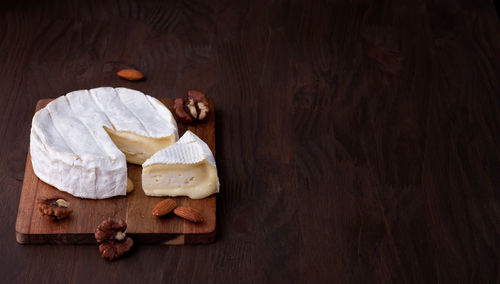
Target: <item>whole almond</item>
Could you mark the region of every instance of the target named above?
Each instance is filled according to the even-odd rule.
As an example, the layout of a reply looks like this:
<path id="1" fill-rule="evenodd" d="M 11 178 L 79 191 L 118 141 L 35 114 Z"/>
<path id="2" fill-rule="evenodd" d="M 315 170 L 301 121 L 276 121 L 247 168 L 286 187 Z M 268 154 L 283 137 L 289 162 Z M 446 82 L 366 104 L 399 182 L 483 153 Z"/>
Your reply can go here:
<path id="1" fill-rule="evenodd" d="M 204 221 L 203 217 L 199 211 L 191 207 L 185 206 L 180 206 L 174 209 L 174 214 L 189 221 L 197 223 L 202 222 Z"/>
<path id="2" fill-rule="evenodd" d="M 137 80 L 140 80 L 144 78 L 144 76 L 140 71 L 133 69 L 124 69 L 118 72 L 117 73 L 118 76 L 124 79 L 133 81 Z"/>
<path id="3" fill-rule="evenodd" d="M 158 216 L 158 217 L 166 215 L 172 211 L 177 206 L 177 202 L 176 204 L 175 200 L 169 198 L 160 202 L 153 208 L 152 213 L 154 216 Z"/>

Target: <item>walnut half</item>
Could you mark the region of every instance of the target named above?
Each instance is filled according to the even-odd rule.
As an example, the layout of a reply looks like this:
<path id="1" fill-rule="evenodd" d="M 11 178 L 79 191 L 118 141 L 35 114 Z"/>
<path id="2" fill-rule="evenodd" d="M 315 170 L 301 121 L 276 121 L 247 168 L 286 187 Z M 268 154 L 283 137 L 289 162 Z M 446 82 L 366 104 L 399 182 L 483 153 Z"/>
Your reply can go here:
<path id="1" fill-rule="evenodd" d="M 179 119 L 186 123 L 190 123 L 194 121 L 198 121 L 202 120 L 206 118 L 209 112 L 209 104 L 207 99 L 205 95 L 201 92 L 193 90 L 189 90 L 187 98 L 179 98 L 175 99 L 174 104 L 174 108 Z"/>
<path id="2" fill-rule="evenodd" d="M 62 198 L 57 197 L 55 198 L 40 198 L 36 200 L 36 204 L 38 209 L 42 216 L 47 216 L 52 219 L 56 221 L 63 219 L 69 216 L 73 211 L 73 210 L 69 208 L 69 204 L 66 200 Z"/>
<path id="3" fill-rule="evenodd" d="M 108 218 L 101 223 L 97 228 L 95 232 L 95 237 L 98 243 L 100 243 L 99 248 L 102 257 L 108 260 L 116 259 L 127 252 L 131 249 L 133 245 L 133 241 L 131 238 L 127 237 L 125 232 L 128 225 L 122 220 L 117 221 L 110 218 Z"/>
<path id="4" fill-rule="evenodd" d="M 133 245 L 133 240 L 130 238 L 125 238 L 125 240 L 121 242 L 109 242 L 103 243 L 99 245 L 99 253 L 100 251 L 102 257 L 108 260 L 111 260 L 119 258 L 122 255 L 129 251 Z"/>

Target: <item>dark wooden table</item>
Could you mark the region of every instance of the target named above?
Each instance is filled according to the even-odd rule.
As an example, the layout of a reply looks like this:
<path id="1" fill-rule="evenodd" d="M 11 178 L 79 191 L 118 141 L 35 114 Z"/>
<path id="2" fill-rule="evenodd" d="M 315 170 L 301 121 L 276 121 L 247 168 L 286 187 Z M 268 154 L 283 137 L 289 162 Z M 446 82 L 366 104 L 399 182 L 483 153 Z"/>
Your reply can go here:
<path id="1" fill-rule="evenodd" d="M 500 282 L 500 26 L 492 1 L 371 1 L 353 1 L 89 1 L 61 3 L 11 1 L 0 5 L 0 163 L 0 275 L 3 283 L 33 282 L 194 283 L 291 283 L 295 282 L 494 283 Z M 100 86 L 123 86 L 137 89 L 159 98 L 183 96 L 189 88 L 205 91 L 215 102 L 217 110 L 216 125 L 217 160 L 221 184 L 217 212 L 217 240 L 215 244 L 190 246 L 138 246 L 130 256 L 112 263 L 101 260 L 96 246 L 17 245 L 14 229 L 29 140 L 29 132 L 35 104 L 40 98 L 55 97 L 73 90 Z M 143 82 L 127 82 L 116 77 L 113 73 L 124 66 L 140 68 L 148 78 Z"/>

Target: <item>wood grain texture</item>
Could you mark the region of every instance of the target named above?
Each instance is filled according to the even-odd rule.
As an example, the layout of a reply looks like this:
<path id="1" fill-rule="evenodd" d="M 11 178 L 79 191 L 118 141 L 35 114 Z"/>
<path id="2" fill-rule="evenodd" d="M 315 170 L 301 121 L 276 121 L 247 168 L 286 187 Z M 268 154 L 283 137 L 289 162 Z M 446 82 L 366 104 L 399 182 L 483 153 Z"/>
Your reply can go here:
<path id="1" fill-rule="evenodd" d="M 134 191 L 124 196 L 100 200 L 92 200 L 79 198 L 58 190 L 40 180 L 34 173 L 29 152 L 28 154 L 16 225 L 16 239 L 19 244 L 41 244 L 45 243 L 64 244 L 95 244 L 94 231 L 101 222 L 109 217 L 124 220 L 127 224 L 127 234 L 137 242 L 146 243 L 175 244 L 204 243 L 211 243 L 215 240 L 216 217 L 216 198 L 215 194 L 203 199 L 196 200 L 185 197 L 174 197 L 178 205 L 193 207 L 200 211 L 206 221 L 197 224 L 183 220 L 172 215 L 159 218 L 152 215 L 152 210 L 155 205 L 165 198 L 145 196 L 141 186 L 142 170 L 141 166 L 128 164 L 128 176 L 134 184 Z M 39 214 L 35 201 L 39 198 L 57 198 L 62 197 L 69 202 L 73 212 L 70 217 L 59 222 L 54 222 Z M 179 133 L 180 137 L 188 128 L 206 142 L 213 152 L 215 151 L 215 114 L 212 110 L 203 122 L 188 125 L 178 122 Z M 173 99 L 161 99 L 162 103 L 170 109 L 178 121 L 173 106 Z M 36 111 L 46 106 L 52 99 L 44 99 L 37 102 Z M 209 108 L 214 110 L 213 101 L 209 100 Z"/>
<path id="2" fill-rule="evenodd" d="M 73 282 L 264 283 L 494 283 L 500 282 L 500 80 L 500 25 L 491 1 L 369 0 L 311 1 L 282 0 L 270 1 L 66 1 L 18 1 L 0 3 L 0 115 L 1 247 L 0 270 L 6 283 L 60 280 Z M 217 197 L 217 242 L 207 246 L 139 246 L 129 257 L 110 264 L 100 259 L 95 246 L 19 246 L 15 240 L 15 219 L 24 171 L 33 108 L 40 98 L 59 96 L 73 90 L 102 86 L 133 87 L 158 98 L 183 96 L 189 88 L 205 91 L 217 105 L 216 130 L 218 168 L 222 191 Z M 113 73 L 124 67 L 138 68 L 147 78 L 140 82 L 126 82 Z"/>

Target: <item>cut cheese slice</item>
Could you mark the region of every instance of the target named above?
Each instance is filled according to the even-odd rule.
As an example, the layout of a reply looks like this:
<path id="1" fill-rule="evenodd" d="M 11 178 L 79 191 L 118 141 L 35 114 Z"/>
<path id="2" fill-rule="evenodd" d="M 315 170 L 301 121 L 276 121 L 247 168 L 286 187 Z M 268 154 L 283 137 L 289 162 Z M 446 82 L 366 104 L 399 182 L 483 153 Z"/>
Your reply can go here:
<path id="1" fill-rule="evenodd" d="M 59 189 L 78 197 L 99 199 L 126 194 L 127 182 L 127 162 L 141 164 L 158 150 L 173 144 L 177 139 L 177 125 L 170 111 L 156 99 L 132 89 L 103 87 L 89 90 L 74 91 L 58 98 L 36 113 L 33 119 L 30 140 L 30 151 L 34 172 L 43 181 Z"/>
<path id="2" fill-rule="evenodd" d="M 203 141 L 191 131 L 187 131 L 179 140 L 177 143 L 156 153 L 143 164 L 142 181 L 142 186 L 146 195 L 153 196 L 187 196 L 193 199 L 201 199 L 219 191 L 219 183 L 215 160 L 207 144 Z"/>

